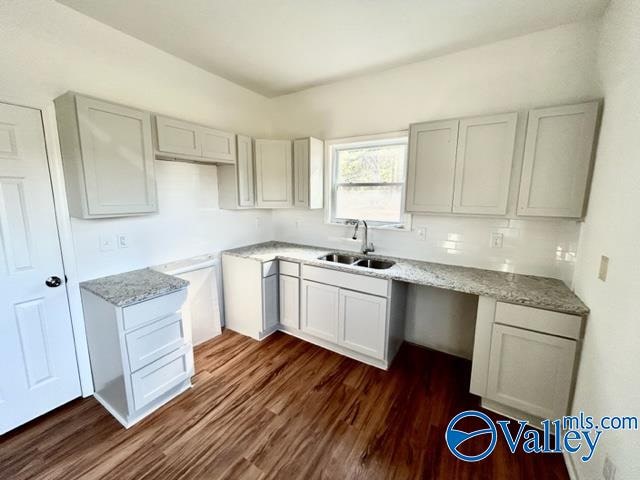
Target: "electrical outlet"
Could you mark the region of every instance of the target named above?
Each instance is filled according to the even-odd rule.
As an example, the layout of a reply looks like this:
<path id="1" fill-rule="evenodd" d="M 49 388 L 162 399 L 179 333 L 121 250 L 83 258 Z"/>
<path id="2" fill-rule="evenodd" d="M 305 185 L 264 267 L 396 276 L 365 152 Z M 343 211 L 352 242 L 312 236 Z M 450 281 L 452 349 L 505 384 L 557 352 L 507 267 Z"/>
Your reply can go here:
<path id="1" fill-rule="evenodd" d="M 502 248 L 503 246 L 503 233 L 493 232 L 491 235 L 490 240 L 490 244 L 491 248 Z"/>
<path id="2" fill-rule="evenodd" d="M 601 281 L 605 282 L 607 277 L 608 271 L 609 257 L 602 255 L 599 270 L 598 277 Z"/>
<path id="3" fill-rule="evenodd" d="M 606 456 L 604 461 L 603 472 L 603 476 L 604 480 L 613 480 L 615 479 L 616 467 L 613 463 L 608 456 Z"/>
<path id="4" fill-rule="evenodd" d="M 301 228 L 303 221 L 300 219 L 296 219 L 295 223 L 296 229 L 297 229 Z"/>
<path id="5" fill-rule="evenodd" d="M 100 237 L 100 251 L 104 252 L 116 250 L 116 239 L 114 235 L 103 235 L 101 236 Z"/>
<path id="6" fill-rule="evenodd" d="M 125 235 L 119 235 L 118 238 L 118 248 L 128 248 L 129 244 L 128 237 Z"/>
<path id="7" fill-rule="evenodd" d="M 421 227 L 417 229 L 417 236 L 419 240 L 426 240 L 427 234 L 427 230 L 425 227 Z"/>
<path id="8" fill-rule="evenodd" d="M 255 220 L 255 226 L 256 230 L 260 230 L 261 226 L 261 219 L 260 217 L 256 217 Z"/>

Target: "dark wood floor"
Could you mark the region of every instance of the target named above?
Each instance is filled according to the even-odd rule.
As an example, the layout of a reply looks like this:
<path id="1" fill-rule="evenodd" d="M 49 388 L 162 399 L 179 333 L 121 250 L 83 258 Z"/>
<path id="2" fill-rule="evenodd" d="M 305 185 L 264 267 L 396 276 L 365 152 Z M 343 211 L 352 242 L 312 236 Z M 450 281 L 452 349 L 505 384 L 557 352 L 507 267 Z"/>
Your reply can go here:
<path id="1" fill-rule="evenodd" d="M 77 400 L 0 438 L 0 478 L 7 479 L 217 479 L 221 478 L 346 479 L 436 478 L 441 479 L 568 479 L 561 455 L 510 454 L 502 440 L 489 458 L 477 463 L 465 463 L 452 456 L 444 443 L 444 431 L 451 418 L 462 410 L 478 407 L 478 399 L 468 393 L 470 363 L 444 354 L 405 344 L 388 373 L 278 333 L 259 343 L 226 330 L 222 336 L 197 348 L 194 388 L 129 430 L 123 429 L 93 398 Z"/>

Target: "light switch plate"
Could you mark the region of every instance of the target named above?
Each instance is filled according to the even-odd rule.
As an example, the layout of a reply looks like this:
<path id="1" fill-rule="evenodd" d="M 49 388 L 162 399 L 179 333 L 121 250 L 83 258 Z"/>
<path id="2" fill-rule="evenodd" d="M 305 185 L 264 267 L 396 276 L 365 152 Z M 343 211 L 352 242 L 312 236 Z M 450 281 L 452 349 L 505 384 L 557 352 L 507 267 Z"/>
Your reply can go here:
<path id="1" fill-rule="evenodd" d="M 493 232 L 491 235 L 490 240 L 490 244 L 491 248 L 502 248 L 503 246 L 503 234 L 498 232 Z"/>
<path id="2" fill-rule="evenodd" d="M 125 235 L 119 235 L 118 238 L 118 248 L 128 248 L 129 244 L 128 237 Z"/>
<path id="3" fill-rule="evenodd" d="M 113 235 L 101 235 L 100 238 L 100 251 L 104 252 L 116 250 L 116 237 Z"/>
<path id="4" fill-rule="evenodd" d="M 599 270 L 598 277 L 601 281 L 606 281 L 608 272 L 609 257 L 602 255 L 601 258 Z"/>
<path id="5" fill-rule="evenodd" d="M 419 240 L 426 240 L 427 234 L 427 230 L 425 227 L 421 227 L 416 230 L 417 232 L 417 236 Z"/>

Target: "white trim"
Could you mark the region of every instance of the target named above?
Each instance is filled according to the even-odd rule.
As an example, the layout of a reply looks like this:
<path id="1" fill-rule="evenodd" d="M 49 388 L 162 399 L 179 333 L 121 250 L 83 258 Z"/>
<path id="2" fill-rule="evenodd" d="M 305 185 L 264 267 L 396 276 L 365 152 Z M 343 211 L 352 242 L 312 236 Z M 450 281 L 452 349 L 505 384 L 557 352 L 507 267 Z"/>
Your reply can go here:
<path id="1" fill-rule="evenodd" d="M 562 454 L 568 473 L 570 480 L 578 480 L 579 476 L 573 460 L 573 456 L 569 453 L 563 450 Z"/>
<path id="2" fill-rule="evenodd" d="M 67 278 L 66 286 L 72 325 L 78 369 L 83 398 L 92 395 L 94 391 L 81 299 L 80 295 L 79 282 L 73 239 L 62 166 L 62 159 L 60 150 L 54 104 L 52 100 L 37 96 L 27 98 L 18 98 L 10 96 L 0 96 L 0 101 L 39 110 L 41 114 L 54 201 L 54 205 L 64 271 Z"/>
<path id="3" fill-rule="evenodd" d="M 325 140 L 325 183 L 325 196 L 326 202 L 324 212 L 324 223 L 328 225 L 341 226 L 345 226 L 345 223 L 334 221 L 332 217 L 333 207 L 333 191 L 334 175 L 333 150 L 343 145 L 356 146 L 360 143 L 368 143 L 374 141 L 378 141 L 389 140 L 389 143 L 395 143 L 394 140 L 403 139 L 408 139 L 409 131 L 407 130 L 396 131 L 369 135 L 365 135 Z M 410 231 L 412 226 L 412 216 L 404 211 L 405 200 L 403 192 L 402 204 L 403 218 L 402 226 L 372 224 L 369 228 L 403 232 Z M 406 179 L 405 177 L 403 190 L 406 189 Z M 406 173 L 407 164 L 405 164 L 405 171 Z"/>

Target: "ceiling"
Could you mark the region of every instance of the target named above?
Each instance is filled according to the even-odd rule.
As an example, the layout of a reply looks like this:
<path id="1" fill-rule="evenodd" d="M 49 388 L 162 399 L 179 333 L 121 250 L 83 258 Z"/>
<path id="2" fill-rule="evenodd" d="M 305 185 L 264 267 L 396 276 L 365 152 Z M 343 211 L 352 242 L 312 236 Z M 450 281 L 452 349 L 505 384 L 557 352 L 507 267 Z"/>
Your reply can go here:
<path id="1" fill-rule="evenodd" d="M 365 73 L 373 72 L 500 40 L 602 15 L 609 0 L 286 0 L 57 0 L 65 5 L 195 65 L 266 96 L 273 97 Z"/>

